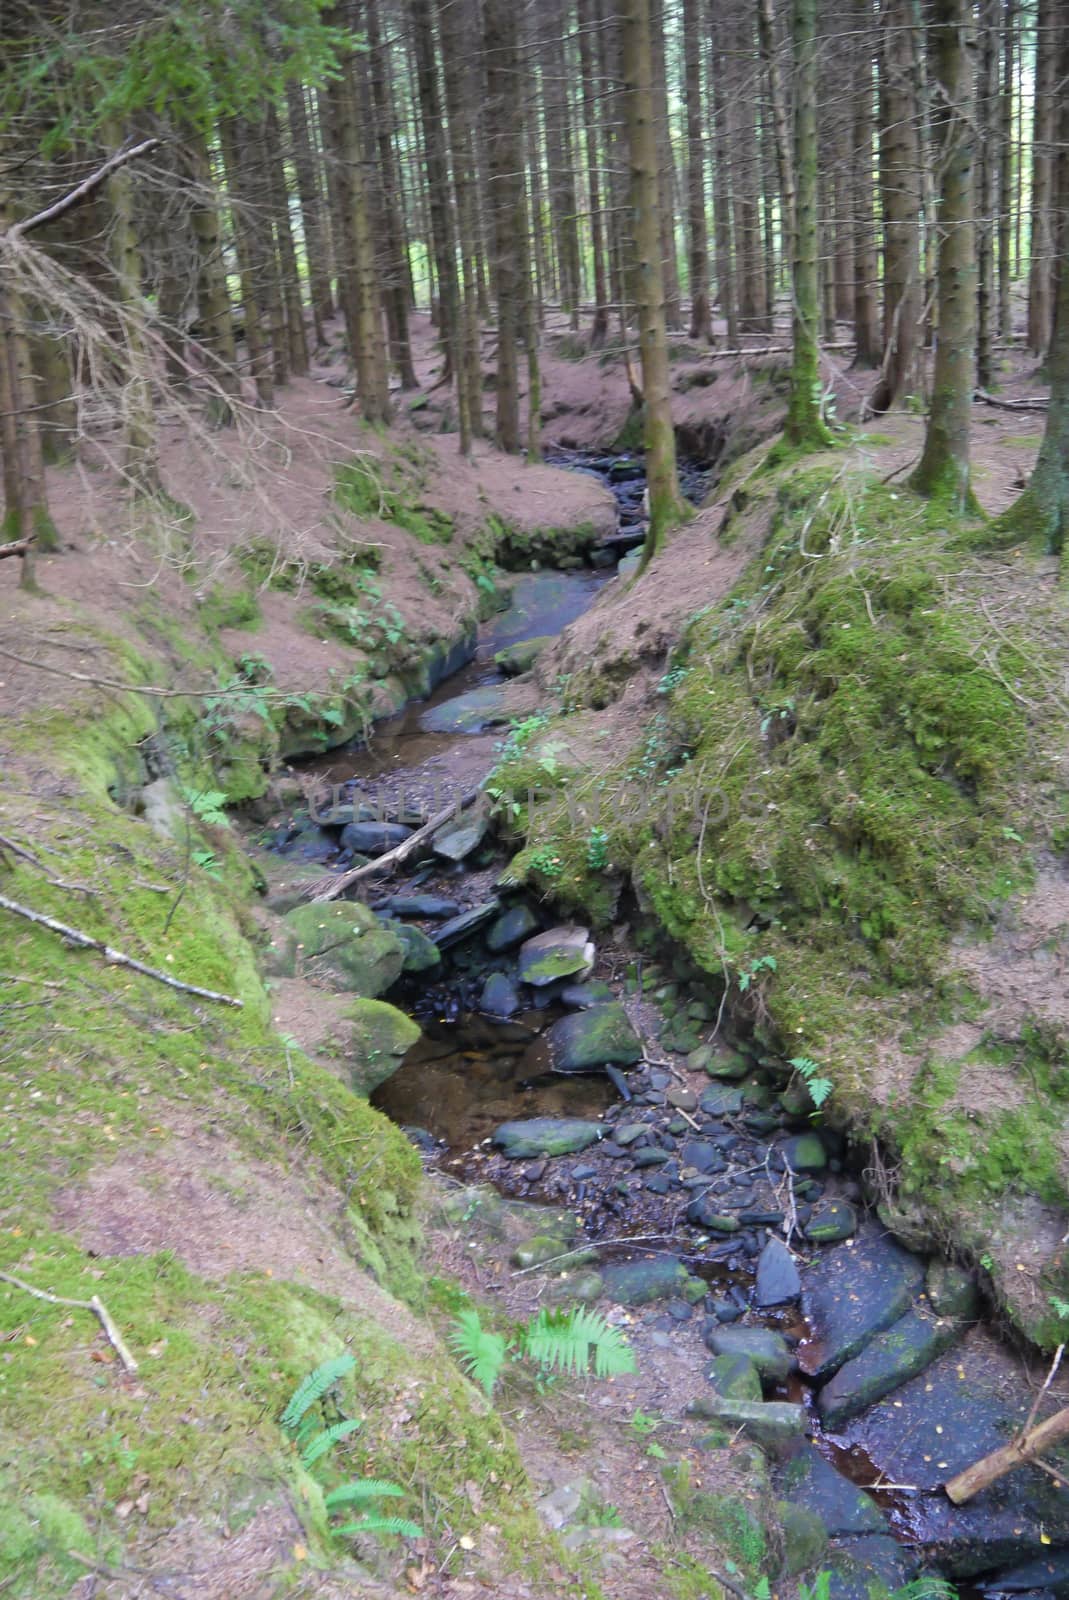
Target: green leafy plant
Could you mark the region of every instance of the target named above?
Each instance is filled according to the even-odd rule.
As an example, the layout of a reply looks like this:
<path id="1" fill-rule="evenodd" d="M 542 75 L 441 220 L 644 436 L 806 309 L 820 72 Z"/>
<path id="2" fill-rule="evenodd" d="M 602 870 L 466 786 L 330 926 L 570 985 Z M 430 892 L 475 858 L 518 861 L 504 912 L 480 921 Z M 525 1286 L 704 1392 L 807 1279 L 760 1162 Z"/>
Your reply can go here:
<path id="1" fill-rule="evenodd" d="M 608 834 L 605 829 L 597 826 L 591 828 L 587 843 L 586 860 L 588 868 L 594 872 L 602 871 L 606 867 L 608 860 Z"/>
<path id="2" fill-rule="evenodd" d="M 609 1324 L 601 1313 L 582 1306 L 571 1310 L 542 1308 L 512 1340 L 484 1328 L 477 1309 L 464 1310 L 455 1320 L 449 1334 L 449 1344 L 471 1378 L 491 1396 L 507 1362 L 527 1359 L 534 1363 L 542 1374 L 558 1373 L 604 1377 L 636 1371 L 633 1352 L 620 1331 Z"/>
<path id="3" fill-rule="evenodd" d="M 811 1058 L 803 1055 L 789 1059 L 789 1065 L 803 1078 L 815 1107 L 820 1108 L 829 1097 L 833 1087 L 831 1080 L 821 1075 L 820 1065 Z"/>
<path id="4" fill-rule="evenodd" d="M 746 967 L 739 970 L 737 979 L 740 992 L 745 993 L 749 990 L 756 978 L 763 972 L 775 972 L 777 968 L 777 963 L 775 958 L 769 955 L 765 955 L 756 958 Z"/>
<path id="5" fill-rule="evenodd" d="M 338 1443 L 358 1431 L 361 1426 L 360 1420 L 340 1416 L 328 1422 L 323 1409 L 329 1401 L 338 1410 L 336 1390 L 339 1383 L 355 1369 L 355 1360 L 349 1352 L 321 1364 L 305 1377 L 291 1396 L 280 1418 L 280 1425 L 297 1449 L 302 1467 L 309 1469 L 328 1456 Z M 388 1480 L 358 1478 L 332 1489 L 324 1495 L 324 1504 L 329 1514 L 345 1510 L 369 1508 L 359 1520 L 332 1525 L 332 1532 L 342 1538 L 379 1533 L 415 1538 L 422 1536 L 420 1527 L 408 1519 L 380 1514 L 371 1504 L 376 1500 L 403 1497 L 404 1489 Z"/>
<path id="6" fill-rule="evenodd" d="M 228 799 L 224 791 L 198 790 L 184 785 L 182 792 L 188 806 L 196 820 L 212 826 L 228 827 L 228 820 L 224 808 Z"/>

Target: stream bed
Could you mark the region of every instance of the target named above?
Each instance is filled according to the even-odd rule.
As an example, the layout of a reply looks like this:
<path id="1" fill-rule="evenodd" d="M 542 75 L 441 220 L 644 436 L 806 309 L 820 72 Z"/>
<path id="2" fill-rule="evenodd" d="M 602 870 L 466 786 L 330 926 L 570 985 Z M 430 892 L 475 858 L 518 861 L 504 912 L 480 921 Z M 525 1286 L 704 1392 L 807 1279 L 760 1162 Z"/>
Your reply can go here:
<path id="1" fill-rule="evenodd" d="M 548 908 L 498 883 L 504 864 L 486 814 L 476 811 L 439 830 L 429 859 L 366 894 L 371 910 L 405 937 L 412 963 L 385 997 L 419 1021 L 423 1036 L 371 1098 L 424 1150 L 425 1158 L 466 1182 L 491 1183 L 501 1194 L 572 1213 L 590 1244 L 611 1240 L 595 1261 L 564 1272 L 557 1293 L 639 1307 L 660 1334 L 697 1323 L 709 1357 L 694 1377 L 709 1424 L 754 1437 L 774 1460 L 774 1487 L 832 1575 L 831 1600 L 869 1600 L 933 1569 L 981 1594 L 1069 1595 L 1069 1492 L 1035 1465 L 1009 1474 L 965 1507 L 954 1508 L 941 1487 L 950 1476 L 1009 1439 L 1028 1417 L 1038 1376 L 984 1325 L 975 1283 L 962 1269 L 906 1251 L 878 1221 L 857 1153 L 831 1128 L 814 1125 L 806 1088 L 788 1064 L 734 1028 L 719 985 L 675 950 L 644 961 L 622 944 L 593 945 L 586 930 L 557 924 Z M 605 566 L 568 573 L 534 572 L 516 580 L 510 607 L 482 627 L 473 662 L 377 733 L 371 749 L 335 751 L 312 768 L 331 789 L 331 808 L 271 841 L 335 870 L 365 853 L 372 858 L 452 795 L 479 785 L 493 763 L 502 717 L 498 651 L 558 632 L 593 603 L 614 572 Z M 625 547 L 641 540 L 641 461 L 573 452 L 557 464 L 599 474 L 617 496 Z M 628 1235 L 658 1241 L 654 1249 L 627 1247 Z"/>

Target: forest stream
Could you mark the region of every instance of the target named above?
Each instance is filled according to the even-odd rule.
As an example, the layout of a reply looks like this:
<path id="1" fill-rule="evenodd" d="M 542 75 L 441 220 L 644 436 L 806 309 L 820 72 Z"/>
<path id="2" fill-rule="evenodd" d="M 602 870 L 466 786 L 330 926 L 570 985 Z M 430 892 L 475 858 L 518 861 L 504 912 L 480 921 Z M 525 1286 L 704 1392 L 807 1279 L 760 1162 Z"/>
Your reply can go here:
<path id="1" fill-rule="evenodd" d="M 838 1600 L 867 1600 L 873 1583 L 894 1590 L 923 1571 L 942 1574 L 972 1593 L 1048 1594 L 1069 1577 L 1069 1505 L 1038 1466 L 1014 1473 L 959 1510 L 940 1489 L 946 1478 L 1003 1442 L 1029 1415 L 1035 1378 L 985 1323 L 972 1280 L 950 1262 L 913 1255 L 883 1227 L 865 1155 L 816 1115 L 800 1076 L 764 1050 L 723 1004 L 719 987 L 676 950 L 644 958 L 628 948 L 625 929 L 597 950 L 585 928 L 556 924 L 544 905 L 512 888 L 487 813 L 475 812 L 439 829 L 434 852 L 396 878 L 357 889 L 384 924 L 400 931 L 411 957 L 389 997 L 418 1021 L 423 1034 L 371 1100 L 406 1131 L 426 1160 L 465 1187 L 490 1184 L 503 1196 L 547 1207 L 543 1255 L 563 1257 L 562 1295 L 635 1307 L 655 1346 L 699 1325 L 706 1352 L 694 1380 L 710 1379 L 709 1422 L 743 1426 L 778 1460 L 774 1487 L 796 1525 L 827 1533 Z M 516 578 L 508 606 L 481 627 L 473 661 L 377 731 L 369 746 L 334 751 L 305 769 L 320 778 L 319 824 L 296 817 L 266 841 L 271 850 L 319 860 L 332 872 L 396 843 L 446 798 L 485 780 L 506 737 L 501 654 L 561 632 L 616 576 L 608 563 L 565 572 L 537 571 Z M 623 546 L 642 540 L 642 460 L 568 451 L 559 464 L 600 476 L 618 499 Z M 562 1209 L 577 1218 L 583 1254 L 560 1228 Z M 696 500 L 705 492 L 706 473 L 699 466 L 683 476 Z"/>

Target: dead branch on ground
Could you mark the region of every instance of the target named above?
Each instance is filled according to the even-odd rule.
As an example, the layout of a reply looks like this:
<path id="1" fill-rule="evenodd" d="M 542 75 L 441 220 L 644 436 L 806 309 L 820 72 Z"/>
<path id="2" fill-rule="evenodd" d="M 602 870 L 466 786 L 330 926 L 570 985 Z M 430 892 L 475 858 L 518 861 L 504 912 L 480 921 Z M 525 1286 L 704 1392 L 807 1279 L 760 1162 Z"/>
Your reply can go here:
<path id="1" fill-rule="evenodd" d="M 58 1296 L 32 1286 L 14 1275 L 0 1271 L 0 1279 L 35 1298 L 56 1305 L 91 1311 L 98 1319 L 108 1341 L 112 1346 L 125 1370 L 132 1375 L 138 1372 L 138 1364 L 130 1352 L 109 1312 L 98 1296 L 93 1295 L 88 1301 Z"/>

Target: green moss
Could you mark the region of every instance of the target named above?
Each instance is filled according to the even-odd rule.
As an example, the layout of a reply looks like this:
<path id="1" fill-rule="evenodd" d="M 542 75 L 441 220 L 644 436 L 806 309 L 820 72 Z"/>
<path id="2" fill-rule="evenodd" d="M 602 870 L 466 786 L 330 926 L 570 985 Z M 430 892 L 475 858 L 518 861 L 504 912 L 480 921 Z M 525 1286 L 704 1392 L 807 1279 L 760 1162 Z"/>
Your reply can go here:
<path id="1" fill-rule="evenodd" d="M 224 628 L 251 629 L 257 627 L 262 619 L 257 595 L 246 589 L 227 589 L 220 585 L 214 585 L 200 605 L 198 613 L 201 625 L 213 632 Z"/>
<path id="2" fill-rule="evenodd" d="M 335 470 L 335 498 L 343 509 L 359 517 L 393 523 L 425 544 L 446 544 L 452 540 L 455 529 L 454 519 L 423 498 L 425 479 L 399 449 L 376 460 L 359 456 Z"/>

